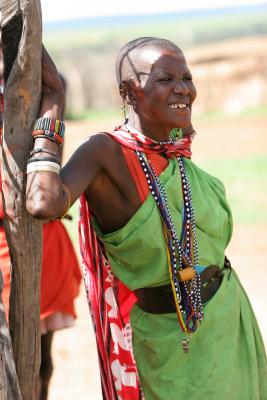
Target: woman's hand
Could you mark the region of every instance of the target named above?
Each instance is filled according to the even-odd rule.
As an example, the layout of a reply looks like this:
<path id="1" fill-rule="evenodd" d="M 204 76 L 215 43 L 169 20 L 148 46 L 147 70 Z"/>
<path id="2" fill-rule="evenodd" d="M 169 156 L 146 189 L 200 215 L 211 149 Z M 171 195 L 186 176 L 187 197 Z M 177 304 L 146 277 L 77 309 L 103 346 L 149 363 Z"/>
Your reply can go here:
<path id="1" fill-rule="evenodd" d="M 65 101 L 65 97 L 64 88 L 56 67 L 44 46 L 43 45 L 42 52 L 42 90 L 40 112 L 40 117 L 48 117 L 58 119 L 62 119 L 62 112 L 64 108 Z"/>

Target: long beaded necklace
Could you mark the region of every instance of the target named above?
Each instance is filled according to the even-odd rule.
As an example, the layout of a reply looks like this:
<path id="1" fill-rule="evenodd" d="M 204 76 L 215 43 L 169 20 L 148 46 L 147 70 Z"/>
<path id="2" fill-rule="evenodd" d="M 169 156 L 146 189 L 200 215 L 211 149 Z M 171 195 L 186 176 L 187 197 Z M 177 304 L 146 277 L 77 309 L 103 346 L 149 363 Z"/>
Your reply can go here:
<path id="1" fill-rule="evenodd" d="M 166 243 L 166 247 L 169 275 L 179 323 L 182 331 L 190 335 L 195 332 L 204 315 L 200 289 L 201 285 L 198 262 L 198 247 L 197 242 L 195 218 L 190 185 L 185 169 L 183 157 L 191 158 L 191 154 L 190 145 L 193 137 L 175 139 L 169 138 L 167 141 L 159 142 L 146 137 L 128 124 L 125 124 L 115 129 L 112 135 L 116 140 L 134 150 L 137 156 L 145 176 L 151 193 L 157 205 L 162 222 L 163 232 Z M 148 161 L 146 155 L 150 153 L 164 153 L 171 158 L 176 157 L 180 173 L 183 199 L 183 215 L 181 235 L 179 240 L 171 213 L 170 212 L 166 190 L 159 178 L 151 162 Z M 186 339 L 182 340 L 183 351 L 188 354 L 190 337 L 186 336 Z"/>
<path id="2" fill-rule="evenodd" d="M 181 178 L 183 199 L 183 219 L 181 236 L 179 240 L 176 230 L 169 208 L 167 194 L 164 186 L 157 175 L 155 169 L 152 164 L 148 162 L 145 153 L 139 150 L 135 150 L 137 156 L 146 178 L 149 188 L 158 208 L 161 218 L 163 227 L 163 231 L 166 242 L 168 265 L 172 289 L 176 306 L 178 321 L 183 332 L 190 334 L 195 332 L 204 315 L 200 291 L 201 284 L 200 275 L 195 271 L 198 264 L 198 248 L 197 243 L 195 218 L 190 185 L 186 173 L 183 158 L 179 156 L 177 160 Z M 182 273 L 191 268 L 192 275 L 192 279 L 188 280 L 181 280 Z M 189 352 L 189 337 L 181 342 L 185 353 Z M 171 144 L 173 140 L 169 139 L 166 143 Z M 159 142 L 159 145 L 165 145 L 165 143 Z"/>

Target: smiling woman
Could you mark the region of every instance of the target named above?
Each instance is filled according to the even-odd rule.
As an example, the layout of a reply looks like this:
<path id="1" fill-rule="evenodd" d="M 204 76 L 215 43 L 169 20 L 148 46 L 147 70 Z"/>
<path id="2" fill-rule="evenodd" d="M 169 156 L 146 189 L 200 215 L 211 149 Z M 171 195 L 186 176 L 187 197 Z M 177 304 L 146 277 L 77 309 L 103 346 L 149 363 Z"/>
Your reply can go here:
<path id="1" fill-rule="evenodd" d="M 142 132 L 154 139 L 160 139 L 165 140 L 169 135 L 170 130 L 175 127 L 186 128 L 191 126 L 191 108 L 196 96 L 196 90 L 192 80 L 192 76 L 182 52 L 177 46 L 166 40 L 139 39 L 129 43 L 121 50 L 117 59 L 116 68 L 118 81 L 120 86 L 120 93 L 124 101 L 131 105 L 138 116 L 139 123 L 142 127 Z"/>
<path id="2" fill-rule="evenodd" d="M 52 219 L 60 216 L 81 196 L 80 242 L 90 307 L 94 321 L 100 364 L 103 394 L 103 399 L 141 400 L 177 400 L 177 395 L 181 398 L 215 400 L 263 400 L 267 397 L 266 360 L 263 344 L 257 323 L 246 295 L 225 254 L 232 232 L 232 219 L 222 183 L 199 168 L 191 161 L 191 144 L 194 134 L 191 118 L 191 109 L 196 96 L 196 90 L 183 53 L 175 44 L 163 39 L 144 37 L 132 41 L 120 50 L 116 63 L 119 88 L 125 114 L 128 106 L 132 111 L 131 121 L 124 115 L 124 122 L 112 132 L 95 134 L 82 144 L 59 173 L 56 158 L 47 156 L 56 152 L 60 158 L 60 147 L 63 140 L 63 124 L 55 120 L 60 119 L 64 97 L 61 91 L 56 70 L 47 53 L 43 53 L 43 94 L 41 112 L 34 133 L 34 148 L 44 149 L 29 160 L 27 183 L 27 209 L 34 216 L 41 219 Z M 44 89 L 49 87 L 49 96 Z"/>

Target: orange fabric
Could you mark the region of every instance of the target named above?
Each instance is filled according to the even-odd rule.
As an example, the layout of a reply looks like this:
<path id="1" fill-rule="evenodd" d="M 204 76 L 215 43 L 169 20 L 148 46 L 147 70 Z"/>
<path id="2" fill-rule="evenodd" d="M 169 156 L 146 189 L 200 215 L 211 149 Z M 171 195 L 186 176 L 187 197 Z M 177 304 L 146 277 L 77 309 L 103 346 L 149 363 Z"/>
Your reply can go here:
<path id="1" fill-rule="evenodd" d="M 133 150 L 122 145 L 121 147 L 129 169 L 136 187 L 139 197 L 142 203 L 144 202 L 148 195 L 150 191 L 143 171 L 139 161 L 136 154 Z M 151 153 L 152 154 L 147 154 L 147 158 L 153 165 L 155 169 L 157 175 L 164 171 L 168 165 L 168 160 L 159 154 Z"/>
<path id="2" fill-rule="evenodd" d="M 40 318 L 43 319 L 57 311 L 70 314 L 75 317 L 74 300 L 77 296 L 79 292 L 79 287 L 81 280 L 81 272 L 73 246 L 64 226 L 61 221 L 57 220 L 46 224 L 43 226 L 43 258 L 41 282 L 41 313 Z"/>
<path id="3" fill-rule="evenodd" d="M 6 315 L 8 315 L 9 310 L 9 306 L 10 278 L 10 261 L 8 245 L 7 245 L 5 233 L 3 227 L 0 227 L 0 269 L 2 273 L 4 282 L 4 288 L 2 294 L 2 298 L 5 309 Z M 0 194 L 1 196 L 1 191 Z"/>
<path id="4" fill-rule="evenodd" d="M 79 287 L 81 280 L 81 272 L 74 249 L 64 226 L 60 221 L 55 221 L 44 224 L 43 231 L 43 256 L 41 280 L 41 293 L 40 316 L 41 320 L 51 315 L 56 312 L 66 313 L 76 317 L 74 306 L 74 300 L 77 296 L 79 292 Z M 8 247 L 5 236 L 4 229 L 0 227 L 0 267 L 2 272 L 5 285 L 2 296 L 6 314 L 8 315 L 10 284 L 10 263 Z"/>
<path id="5" fill-rule="evenodd" d="M 74 300 L 77 296 L 79 292 L 79 287 L 81 280 L 81 272 L 73 246 L 64 226 L 61 221 L 57 220 L 44 224 L 43 229 L 43 253 L 41 283 L 41 293 L 40 316 L 41 320 L 51 315 L 56 312 L 60 312 L 69 314 L 75 318 Z M 10 286 L 10 263 L 9 252 L 5 234 L 3 227 L 0 227 L 0 268 L 2 272 L 5 285 L 2 296 L 6 314 L 8 316 Z M 0 218 L 3 214 L 2 203 L 0 200 Z M 1 190 L 1 174 L 0 176 L 0 188 Z M 0 190 L 0 196 L 3 195 Z"/>
<path id="6" fill-rule="evenodd" d="M 2 186 L 1 171 L 1 162 L 0 165 L 0 219 L 3 219 L 4 217 L 4 213 L 2 199 Z"/>
<path id="7" fill-rule="evenodd" d="M 10 277 L 10 262 L 9 251 L 3 226 L 0 226 L 0 269 L 2 272 L 4 283 L 4 287 L 2 295 L 3 304 L 5 305 L 5 309 L 6 315 L 8 315 L 9 309 L 9 299 L 10 283 L 9 285 Z M 4 216 L 4 213 L 2 199 L 2 194 L 1 190 L 2 186 L 1 173 L 1 163 L 0 166 L 0 220 L 2 220 Z"/>

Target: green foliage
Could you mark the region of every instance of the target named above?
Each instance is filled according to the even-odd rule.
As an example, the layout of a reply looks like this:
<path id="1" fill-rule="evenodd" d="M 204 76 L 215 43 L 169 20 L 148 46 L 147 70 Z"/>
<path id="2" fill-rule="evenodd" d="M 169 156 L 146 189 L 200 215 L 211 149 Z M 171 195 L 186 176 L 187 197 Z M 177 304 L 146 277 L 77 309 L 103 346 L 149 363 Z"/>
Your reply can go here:
<path id="1" fill-rule="evenodd" d="M 223 160 L 208 160 L 197 163 L 206 171 L 222 180 L 225 184 L 228 200 L 232 210 L 235 222 L 253 224 L 259 223 L 262 224 L 266 224 L 267 220 L 267 210 L 266 206 L 267 202 L 267 182 L 266 178 L 267 174 L 267 156 L 258 156 L 245 159 Z"/>
<path id="2" fill-rule="evenodd" d="M 120 114 L 118 109 L 97 110 L 93 109 L 88 109 L 80 113 L 68 112 L 67 110 L 65 119 L 68 120 L 83 120 L 98 121 L 102 121 L 109 120 L 115 118 L 119 120 L 120 118 Z"/>
<path id="3" fill-rule="evenodd" d="M 71 215 L 72 219 L 71 221 L 69 220 L 64 219 L 62 220 L 67 230 L 71 240 L 75 245 L 76 249 L 78 246 L 78 241 L 79 243 L 78 236 L 78 227 L 79 213 L 78 200 L 70 209 L 68 214 Z"/>
<path id="4" fill-rule="evenodd" d="M 224 120 L 228 118 L 239 117 L 245 118 L 256 117 L 266 117 L 267 113 L 267 106 L 265 105 L 259 105 L 261 106 L 253 107 L 249 107 L 235 113 L 227 113 L 220 109 L 221 110 L 216 110 L 209 112 L 207 112 L 197 115 L 195 119 L 200 121 L 204 120 L 215 121 Z"/>

